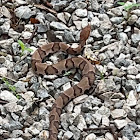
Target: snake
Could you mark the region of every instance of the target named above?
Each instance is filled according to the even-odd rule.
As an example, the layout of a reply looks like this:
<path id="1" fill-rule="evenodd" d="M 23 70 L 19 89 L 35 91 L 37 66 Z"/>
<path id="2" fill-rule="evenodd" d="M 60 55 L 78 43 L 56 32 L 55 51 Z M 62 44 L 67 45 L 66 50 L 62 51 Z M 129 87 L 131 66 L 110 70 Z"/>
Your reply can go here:
<path id="1" fill-rule="evenodd" d="M 81 70 L 81 73 L 82 77 L 79 83 L 71 87 L 60 94 L 55 100 L 53 105 L 52 106 L 49 116 L 49 136 L 48 140 L 57 140 L 59 129 L 60 120 L 60 116 L 62 112 L 62 109 L 73 99 L 85 93 L 85 91 L 89 90 L 94 83 L 95 77 L 95 70 L 93 65 L 85 58 L 81 56 L 81 57 L 76 56 L 62 60 L 60 62 L 51 65 L 43 62 L 44 58 L 49 55 L 55 53 L 59 51 L 74 55 L 78 54 L 83 50 L 86 43 L 86 41 L 90 35 L 91 29 L 91 25 L 88 24 L 86 27 L 84 27 L 80 33 L 80 39 L 79 44 L 77 48 L 73 48 L 70 46 L 62 42 L 52 42 L 44 45 L 40 47 L 33 53 L 31 61 L 32 68 L 35 73 L 35 74 L 42 75 L 56 74 L 57 75 L 61 74 L 63 71 L 67 71 L 73 68 L 77 68 Z"/>

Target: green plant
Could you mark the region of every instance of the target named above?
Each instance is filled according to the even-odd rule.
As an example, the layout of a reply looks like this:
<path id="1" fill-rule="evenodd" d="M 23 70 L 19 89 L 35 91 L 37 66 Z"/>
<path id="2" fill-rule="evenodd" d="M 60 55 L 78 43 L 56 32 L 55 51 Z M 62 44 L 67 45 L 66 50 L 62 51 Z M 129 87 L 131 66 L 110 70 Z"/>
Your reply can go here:
<path id="1" fill-rule="evenodd" d="M 140 5 L 140 4 L 136 4 L 138 3 L 134 4 L 134 3 L 126 5 L 126 6 L 123 5 L 127 4 L 124 2 L 118 2 L 118 4 L 123 6 L 124 6 L 124 9 L 127 11 L 132 9 L 134 7 L 139 7 Z"/>
<path id="2" fill-rule="evenodd" d="M 140 5 L 140 4 L 134 3 L 125 5 L 127 4 L 124 2 L 118 2 L 118 4 L 124 6 L 124 8 L 127 12 L 127 15 L 126 19 L 129 20 L 127 19 L 131 16 L 130 15 L 132 8 L 137 7 L 139 7 Z"/>
<path id="3" fill-rule="evenodd" d="M 67 72 L 66 72 L 62 75 L 64 76 L 68 76 L 73 73 L 70 71 Z"/>
<path id="4" fill-rule="evenodd" d="M 6 78 L 4 77 L 3 76 L 2 80 L 6 85 L 14 94 L 19 100 L 20 96 L 16 93 L 16 87 L 10 84 Z"/>
<path id="5" fill-rule="evenodd" d="M 23 55 L 25 50 L 29 52 L 32 52 L 33 50 L 29 48 L 27 48 L 25 44 L 20 40 L 18 40 L 18 44 L 20 45 L 22 51 L 21 55 Z"/>
<path id="6" fill-rule="evenodd" d="M 104 75 L 103 72 L 100 72 L 100 75 L 101 79 L 104 79 Z"/>

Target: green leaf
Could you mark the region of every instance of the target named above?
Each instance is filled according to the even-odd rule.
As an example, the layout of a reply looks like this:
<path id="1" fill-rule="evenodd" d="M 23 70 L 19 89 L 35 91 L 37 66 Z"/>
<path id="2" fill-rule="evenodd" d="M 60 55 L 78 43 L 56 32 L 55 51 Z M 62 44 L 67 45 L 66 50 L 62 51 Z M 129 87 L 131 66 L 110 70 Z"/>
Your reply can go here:
<path id="1" fill-rule="evenodd" d="M 33 52 L 33 50 L 29 48 L 26 48 L 24 49 L 30 52 Z"/>
<path id="2" fill-rule="evenodd" d="M 29 51 L 27 52 L 32 52 L 33 50 L 29 48 L 26 47 L 24 43 L 20 40 L 18 40 L 18 42 L 20 46 L 22 51 L 21 56 L 23 55 L 25 50 Z"/>
<path id="3" fill-rule="evenodd" d="M 118 2 L 118 4 L 123 6 L 124 4 L 125 6 L 125 2 Z"/>
<path id="4" fill-rule="evenodd" d="M 134 7 L 139 7 L 140 5 L 140 4 L 130 4 L 124 7 L 126 11 L 127 11 Z"/>
<path id="5" fill-rule="evenodd" d="M 64 76 L 68 76 L 73 73 L 70 71 L 66 72 L 64 75 Z"/>
<path id="6" fill-rule="evenodd" d="M 12 92 L 16 95 L 16 87 L 10 84 L 4 76 L 2 79 L 2 80 Z"/>
<path id="7" fill-rule="evenodd" d="M 24 51 L 26 47 L 24 43 L 20 40 L 18 40 L 18 42 L 22 50 L 22 53 Z"/>

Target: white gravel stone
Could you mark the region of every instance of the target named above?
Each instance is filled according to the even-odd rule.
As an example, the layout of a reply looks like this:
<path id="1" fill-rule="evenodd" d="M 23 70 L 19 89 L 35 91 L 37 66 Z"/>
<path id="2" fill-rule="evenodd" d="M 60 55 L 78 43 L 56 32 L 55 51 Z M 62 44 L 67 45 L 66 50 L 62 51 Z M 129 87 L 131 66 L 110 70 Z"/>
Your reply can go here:
<path id="1" fill-rule="evenodd" d="M 96 135 L 93 133 L 89 134 L 85 139 L 86 140 L 97 140 Z"/>
<path id="2" fill-rule="evenodd" d="M 57 30 L 69 30 L 69 29 L 64 23 L 56 22 L 52 21 L 50 24 L 51 27 Z"/>
<path id="3" fill-rule="evenodd" d="M 22 37 L 25 39 L 29 39 L 31 37 L 32 33 L 27 31 L 23 32 L 22 33 Z"/>
<path id="4" fill-rule="evenodd" d="M 5 67 L 1 67 L 0 70 L 0 76 L 5 77 L 7 76 L 7 68 Z"/>
<path id="5" fill-rule="evenodd" d="M 87 15 L 87 9 L 77 9 L 75 12 L 78 17 L 86 17 Z"/>
<path id="6" fill-rule="evenodd" d="M 114 138 L 112 134 L 108 132 L 105 134 L 105 139 L 108 140 L 114 140 Z"/>
<path id="7" fill-rule="evenodd" d="M 28 19 L 33 15 L 35 15 L 35 11 L 31 11 L 31 9 L 27 6 L 21 6 L 17 8 L 16 7 L 15 12 L 16 16 L 20 18 Z"/>
<path id="8" fill-rule="evenodd" d="M 113 119 L 126 117 L 127 115 L 124 109 L 113 109 L 115 110 L 111 111 L 111 115 Z"/>
<path id="9" fill-rule="evenodd" d="M 116 125 L 118 129 L 120 129 L 127 125 L 128 123 L 126 120 L 122 119 L 123 120 L 116 119 L 115 121 L 114 119 L 115 125 Z"/>
<path id="10" fill-rule="evenodd" d="M 81 131 L 85 128 L 87 128 L 87 127 L 84 117 L 81 115 L 79 115 L 79 121 L 77 125 L 77 126 Z"/>
<path id="11" fill-rule="evenodd" d="M 138 69 L 134 66 L 128 66 L 127 70 L 128 74 L 132 74 L 137 75 L 138 73 Z"/>
<path id="12" fill-rule="evenodd" d="M 14 41 L 12 38 L 11 39 L 3 40 L 0 41 L 0 46 L 5 49 L 7 49 L 12 46 L 12 44 Z"/>
<path id="13" fill-rule="evenodd" d="M 134 94 L 134 91 L 132 89 L 129 93 L 127 100 L 127 105 L 131 107 L 136 105 L 137 104 L 137 100 Z"/>
<path id="14" fill-rule="evenodd" d="M 14 102 L 18 101 L 18 100 L 15 95 L 12 95 L 14 94 L 6 90 L 3 91 L 1 91 L 0 96 L 0 98 L 9 102 Z"/>
<path id="15" fill-rule="evenodd" d="M 70 131 L 66 131 L 64 134 L 63 139 L 67 139 L 66 140 L 70 139 L 73 135 L 74 134 Z"/>
<path id="16" fill-rule="evenodd" d="M 78 97 L 73 100 L 74 105 L 75 104 L 78 104 L 84 102 L 84 100 L 89 96 L 87 95 L 82 95 Z"/>

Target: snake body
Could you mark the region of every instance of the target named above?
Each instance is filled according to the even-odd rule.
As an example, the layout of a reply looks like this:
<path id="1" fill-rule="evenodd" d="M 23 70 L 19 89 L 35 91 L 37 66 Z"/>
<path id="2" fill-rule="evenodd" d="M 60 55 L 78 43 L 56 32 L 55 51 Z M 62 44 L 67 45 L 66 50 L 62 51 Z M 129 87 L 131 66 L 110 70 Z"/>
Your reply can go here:
<path id="1" fill-rule="evenodd" d="M 50 124 L 49 127 L 49 140 L 57 140 L 58 131 L 60 120 L 60 116 L 63 108 L 68 102 L 77 97 L 81 95 L 93 85 L 95 78 L 95 71 L 93 66 L 89 61 L 82 57 L 74 57 L 66 59 L 61 61 L 56 64 L 50 65 L 47 64 L 42 62 L 44 58 L 48 55 L 56 52 L 61 51 L 71 54 L 78 54 L 82 51 L 87 39 L 88 39 L 89 35 L 90 35 L 91 27 L 90 25 L 89 25 L 84 28 L 83 29 L 80 34 L 80 39 L 79 46 L 76 48 L 72 48 L 65 44 L 66 43 L 58 42 L 53 42 L 38 48 L 33 54 L 32 57 L 32 62 L 31 60 L 32 67 L 35 72 L 36 73 L 41 75 L 50 74 L 57 74 L 57 75 L 61 74 L 64 70 L 68 70 L 72 68 L 78 68 L 81 70 L 82 74 L 82 78 L 80 82 L 72 87 L 68 89 L 62 93 L 60 95 L 55 101 L 52 107 L 49 117 Z"/>

